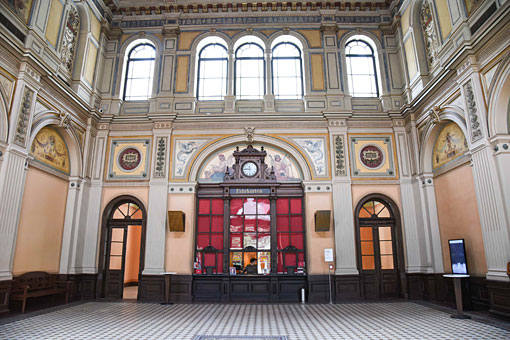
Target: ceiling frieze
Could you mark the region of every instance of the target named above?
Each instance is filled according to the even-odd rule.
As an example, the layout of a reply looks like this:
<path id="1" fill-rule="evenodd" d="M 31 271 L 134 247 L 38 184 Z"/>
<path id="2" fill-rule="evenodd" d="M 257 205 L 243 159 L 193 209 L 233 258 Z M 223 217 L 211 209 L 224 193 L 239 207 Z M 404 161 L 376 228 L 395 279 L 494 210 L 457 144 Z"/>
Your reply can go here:
<path id="1" fill-rule="evenodd" d="M 130 16 L 151 15 L 157 15 L 171 13 L 195 14 L 204 13 L 225 13 L 248 12 L 305 12 L 323 10 L 334 10 L 344 12 L 365 12 L 386 10 L 390 10 L 390 1 L 342 1 L 283 1 L 261 2 L 231 1 L 222 3 L 213 1 L 180 0 L 152 1 L 148 0 L 144 1 L 118 0 L 104 0 L 104 2 L 110 9 L 114 15 L 126 15 Z"/>

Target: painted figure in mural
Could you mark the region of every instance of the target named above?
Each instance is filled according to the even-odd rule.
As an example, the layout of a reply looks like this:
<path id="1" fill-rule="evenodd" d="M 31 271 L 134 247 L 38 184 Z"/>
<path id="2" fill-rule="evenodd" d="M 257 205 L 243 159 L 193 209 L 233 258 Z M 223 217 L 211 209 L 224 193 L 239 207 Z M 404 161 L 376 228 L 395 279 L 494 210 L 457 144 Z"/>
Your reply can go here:
<path id="1" fill-rule="evenodd" d="M 214 181 L 222 181 L 224 177 L 225 172 L 228 165 L 227 160 L 224 154 L 219 154 L 217 160 L 216 164 L 211 164 L 211 169 L 205 172 L 205 177 Z"/>
<path id="2" fill-rule="evenodd" d="M 274 158 L 274 162 L 273 169 L 274 169 L 277 180 L 285 180 L 289 179 L 289 167 L 287 163 L 286 164 L 285 159 L 282 159 L 280 155 L 276 154 Z"/>
<path id="3" fill-rule="evenodd" d="M 177 163 L 176 170 L 176 174 L 178 175 L 182 175 L 185 169 L 187 162 L 191 156 L 194 151 L 198 148 L 199 144 L 194 141 L 186 141 L 182 142 L 178 142 L 177 145 L 177 149 L 178 151 L 176 157 Z"/>
<path id="4" fill-rule="evenodd" d="M 321 164 L 324 157 L 324 154 L 322 150 L 322 140 L 312 141 L 314 140 L 306 140 L 301 143 L 301 146 L 307 150 L 310 154 L 311 155 L 315 165 L 317 173 L 320 173 L 324 171 L 323 165 Z"/>

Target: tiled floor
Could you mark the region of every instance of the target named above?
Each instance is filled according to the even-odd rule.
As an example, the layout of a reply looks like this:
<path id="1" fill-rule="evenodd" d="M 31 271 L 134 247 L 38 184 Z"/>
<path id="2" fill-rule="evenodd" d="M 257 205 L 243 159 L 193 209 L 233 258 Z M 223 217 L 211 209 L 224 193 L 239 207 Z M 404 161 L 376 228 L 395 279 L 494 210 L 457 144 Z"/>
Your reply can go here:
<path id="1" fill-rule="evenodd" d="M 361 303 L 326 305 L 279 304 L 275 305 L 251 304 L 187 304 L 165 305 L 150 303 L 110 302 L 90 302 L 67 305 L 63 308 L 57 308 L 45 313 L 39 313 L 7 319 L 0 319 L 0 339 L 88 339 L 147 339 L 162 340 L 167 339 L 190 340 L 199 335 L 277 335 L 288 336 L 289 340 L 305 339 L 322 340 L 359 339 L 496 339 L 510 339 L 510 328 L 506 324 L 492 325 L 473 320 L 464 320 L 452 319 L 449 314 L 435 308 L 410 302 Z"/>

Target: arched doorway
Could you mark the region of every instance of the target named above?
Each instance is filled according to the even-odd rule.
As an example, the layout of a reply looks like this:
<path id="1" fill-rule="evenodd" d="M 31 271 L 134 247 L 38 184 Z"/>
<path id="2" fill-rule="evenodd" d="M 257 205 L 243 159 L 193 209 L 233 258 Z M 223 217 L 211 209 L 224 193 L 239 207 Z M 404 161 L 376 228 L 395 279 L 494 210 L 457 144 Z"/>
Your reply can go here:
<path id="1" fill-rule="evenodd" d="M 400 226 L 400 219 L 398 209 L 394 202 L 386 196 L 378 194 L 373 194 L 362 199 L 358 204 L 355 211 L 358 264 L 360 275 L 362 298 L 367 299 L 395 298 L 401 295 L 399 278 L 403 268 L 403 250 Z"/>
<path id="2" fill-rule="evenodd" d="M 142 203 L 136 198 L 129 196 L 121 196 L 111 201 L 107 206 L 103 215 L 103 225 L 101 233 L 101 244 L 98 283 L 98 297 L 119 299 L 124 298 L 137 299 L 139 289 L 130 287 L 138 287 L 144 265 L 146 221 L 146 211 Z"/>

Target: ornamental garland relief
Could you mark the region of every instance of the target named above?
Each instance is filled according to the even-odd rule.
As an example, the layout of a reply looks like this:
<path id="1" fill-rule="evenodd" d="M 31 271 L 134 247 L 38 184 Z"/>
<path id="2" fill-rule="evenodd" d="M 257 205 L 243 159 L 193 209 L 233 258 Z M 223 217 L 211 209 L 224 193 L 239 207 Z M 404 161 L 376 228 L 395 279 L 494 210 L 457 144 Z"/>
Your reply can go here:
<path id="1" fill-rule="evenodd" d="M 426 50 L 427 56 L 427 60 L 429 67 L 435 63 L 437 55 L 439 49 L 439 45 L 437 36 L 435 28 L 431 9 L 430 4 L 428 0 L 423 0 L 422 7 L 420 13 L 421 22 L 424 36 Z"/>
<path id="2" fill-rule="evenodd" d="M 26 138 L 27 130 L 30 118 L 32 99 L 34 92 L 27 87 L 25 87 L 20 108 L 17 125 L 16 132 L 14 139 L 14 142 L 22 147 L 26 147 Z"/>
<path id="3" fill-rule="evenodd" d="M 60 53 L 61 53 L 61 59 L 67 70 L 71 72 L 72 70 L 76 44 L 80 21 L 79 20 L 78 13 L 74 7 L 71 7 L 70 11 L 69 11 L 64 31 Z"/>
<path id="4" fill-rule="evenodd" d="M 471 130 L 471 141 L 474 142 L 482 138 L 482 132 L 477 111 L 477 107 L 475 99 L 475 95 L 470 80 L 464 87 L 467 106 L 468 114 Z"/>

